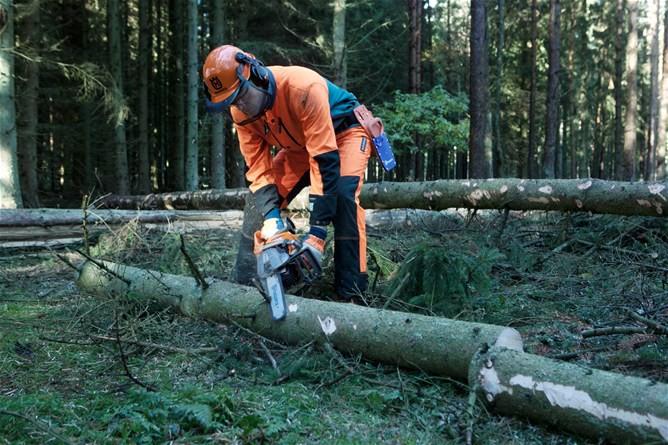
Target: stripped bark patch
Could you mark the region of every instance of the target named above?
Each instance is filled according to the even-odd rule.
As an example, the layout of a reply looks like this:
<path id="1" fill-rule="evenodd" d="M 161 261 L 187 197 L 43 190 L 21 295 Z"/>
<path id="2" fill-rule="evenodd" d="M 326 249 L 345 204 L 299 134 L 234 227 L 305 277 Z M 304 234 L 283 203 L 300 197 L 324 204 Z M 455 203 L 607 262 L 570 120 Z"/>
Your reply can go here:
<path id="1" fill-rule="evenodd" d="M 593 184 L 592 181 L 587 181 L 583 183 L 578 185 L 577 188 L 580 190 L 585 190 L 589 189 L 592 185 Z"/>
<path id="2" fill-rule="evenodd" d="M 616 419 L 636 426 L 649 426 L 657 430 L 664 440 L 668 440 L 668 419 L 663 419 L 649 414 L 643 414 L 627 410 L 615 408 L 603 403 L 593 400 L 589 393 L 578 389 L 573 386 L 563 385 L 557 383 L 536 381 L 531 376 L 517 375 L 511 378 L 509 382 L 511 386 L 509 393 L 512 394 L 512 386 L 518 386 L 536 392 L 542 392 L 551 405 L 584 411 L 600 419 Z"/>
<path id="3" fill-rule="evenodd" d="M 321 319 L 318 315 L 318 320 L 322 329 L 323 333 L 328 336 L 334 333 L 337 329 L 335 321 L 330 317 L 326 317 L 325 319 Z"/>

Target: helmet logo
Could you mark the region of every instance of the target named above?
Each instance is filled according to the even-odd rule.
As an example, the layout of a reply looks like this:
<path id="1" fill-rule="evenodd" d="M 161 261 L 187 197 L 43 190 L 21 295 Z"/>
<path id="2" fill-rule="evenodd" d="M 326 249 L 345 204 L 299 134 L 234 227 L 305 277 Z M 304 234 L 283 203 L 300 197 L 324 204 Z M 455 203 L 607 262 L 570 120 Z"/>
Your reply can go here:
<path id="1" fill-rule="evenodd" d="M 209 78 L 209 82 L 210 81 L 212 87 L 217 91 L 223 89 L 223 87 L 222 83 L 218 77 L 214 76 L 213 76 Z"/>

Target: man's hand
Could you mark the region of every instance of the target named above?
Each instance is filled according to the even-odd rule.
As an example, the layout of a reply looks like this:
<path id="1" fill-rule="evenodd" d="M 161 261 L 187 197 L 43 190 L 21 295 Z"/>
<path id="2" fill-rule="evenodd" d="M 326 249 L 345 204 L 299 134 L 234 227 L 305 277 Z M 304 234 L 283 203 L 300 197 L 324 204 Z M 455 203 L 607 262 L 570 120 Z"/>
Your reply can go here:
<path id="1" fill-rule="evenodd" d="M 270 239 L 276 235 L 287 230 L 286 225 L 280 217 L 274 217 L 265 219 L 262 227 L 260 231 L 261 237 L 265 241 Z"/>
<path id="2" fill-rule="evenodd" d="M 284 221 L 280 216 L 280 209 L 274 209 L 266 215 L 262 228 L 254 233 L 254 254 L 259 255 L 266 244 L 279 240 L 280 238 L 284 238 L 293 240 L 297 238 L 288 230 Z"/>
<path id="3" fill-rule="evenodd" d="M 326 228 L 318 226 L 312 226 L 308 234 L 301 238 L 302 245 L 302 249 L 308 249 L 317 262 L 319 266 L 321 266 L 325 248 Z"/>

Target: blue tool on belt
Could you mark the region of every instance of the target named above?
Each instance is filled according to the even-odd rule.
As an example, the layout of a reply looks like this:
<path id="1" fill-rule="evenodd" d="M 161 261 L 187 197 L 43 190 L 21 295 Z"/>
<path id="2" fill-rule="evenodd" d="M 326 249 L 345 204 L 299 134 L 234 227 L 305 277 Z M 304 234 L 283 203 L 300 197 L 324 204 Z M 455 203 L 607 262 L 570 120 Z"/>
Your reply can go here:
<path id="1" fill-rule="evenodd" d="M 381 119 L 374 116 L 363 104 L 354 109 L 354 113 L 357 119 L 360 124 L 371 138 L 377 154 L 385 171 L 389 172 L 396 167 L 396 160 L 393 153 L 391 145 L 384 130 L 384 127 Z"/>

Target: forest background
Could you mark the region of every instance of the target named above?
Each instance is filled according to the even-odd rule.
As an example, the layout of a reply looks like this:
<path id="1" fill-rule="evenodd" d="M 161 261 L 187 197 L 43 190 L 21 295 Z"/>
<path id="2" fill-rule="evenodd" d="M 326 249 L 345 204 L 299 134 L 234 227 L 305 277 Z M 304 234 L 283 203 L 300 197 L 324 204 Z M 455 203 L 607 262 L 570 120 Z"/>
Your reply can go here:
<path id="1" fill-rule="evenodd" d="M 520 0 L 516 1 L 394 0 L 271 0 L 267 1 L 179 0 L 32 0 L 21 2 L 0 1 L 0 207 L 77 206 L 83 194 L 116 193 L 125 194 L 244 186 L 244 170 L 233 129 L 222 117 L 205 113 L 199 70 L 209 49 L 229 42 L 251 52 L 267 64 L 295 64 L 309 67 L 348 89 L 383 118 L 400 162 L 395 172 L 386 175 L 375 160 L 368 165 L 367 180 L 409 181 L 469 177 L 664 179 L 666 174 L 666 122 L 668 115 L 668 9 L 662 0 Z"/>

